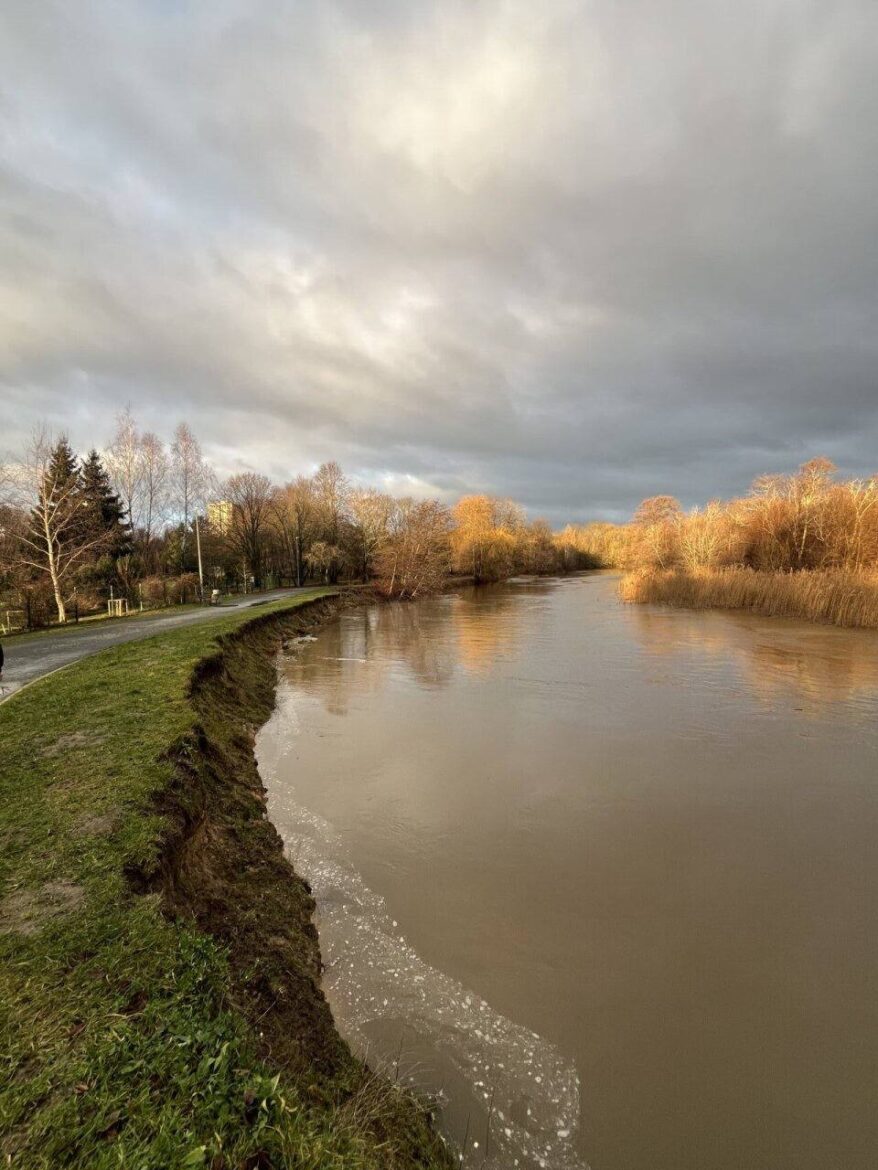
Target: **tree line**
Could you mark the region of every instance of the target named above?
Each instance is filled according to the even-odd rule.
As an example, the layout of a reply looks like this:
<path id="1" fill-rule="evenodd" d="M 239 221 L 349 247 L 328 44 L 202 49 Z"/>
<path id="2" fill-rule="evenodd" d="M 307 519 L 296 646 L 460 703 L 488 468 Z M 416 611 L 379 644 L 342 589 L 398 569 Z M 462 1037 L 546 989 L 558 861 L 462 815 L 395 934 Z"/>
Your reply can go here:
<path id="1" fill-rule="evenodd" d="M 819 457 L 802 465 L 795 473 L 764 475 L 755 480 L 747 496 L 726 501 L 716 500 L 686 513 L 674 497 L 661 495 L 643 500 L 629 524 L 604 523 L 567 527 L 559 538 L 563 546 L 589 555 L 604 565 L 651 573 L 675 570 L 692 573 L 735 568 L 771 573 L 836 570 L 856 575 L 878 569 L 878 475 L 841 481 L 831 460 Z"/>
<path id="2" fill-rule="evenodd" d="M 323 463 L 316 472 L 278 483 L 255 471 L 220 479 L 204 457 L 199 442 L 186 422 L 178 425 L 170 443 L 140 429 L 129 410 L 119 416 L 111 444 L 102 452 L 75 453 L 66 437 L 52 438 L 45 429 L 35 434 L 25 453 L 0 468 L 0 607 L 24 610 L 28 625 L 67 620 L 71 610 L 89 612 L 102 608 L 110 596 L 149 606 L 204 597 L 204 592 L 345 581 L 369 582 L 390 597 L 413 598 L 441 588 L 450 574 L 461 574 L 480 582 L 496 581 L 521 573 L 546 573 L 593 564 L 591 555 L 553 533 L 546 521 L 529 521 L 518 503 L 485 495 L 465 496 L 451 507 L 436 499 L 397 498 L 373 488 L 353 485 L 336 462 Z"/>

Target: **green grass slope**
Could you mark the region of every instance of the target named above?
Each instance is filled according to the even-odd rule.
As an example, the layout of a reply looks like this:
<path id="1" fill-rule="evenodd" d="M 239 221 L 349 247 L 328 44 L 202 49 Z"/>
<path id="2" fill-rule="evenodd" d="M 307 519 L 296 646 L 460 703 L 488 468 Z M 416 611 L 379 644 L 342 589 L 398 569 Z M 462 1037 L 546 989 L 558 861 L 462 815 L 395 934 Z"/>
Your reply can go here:
<path id="1" fill-rule="evenodd" d="M 283 859 L 277 835 L 266 818 L 252 755 L 253 733 L 271 709 L 274 685 L 273 649 L 327 602 L 306 606 L 316 594 L 273 604 L 100 653 L 29 688 L 0 708 L 0 1156 L 8 1167 L 159 1170 L 204 1166 L 212 1169 L 448 1167 L 452 1161 L 420 1105 L 355 1061 L 335 1033 L 317 984 L 319 964 L 309 891 Z"/>

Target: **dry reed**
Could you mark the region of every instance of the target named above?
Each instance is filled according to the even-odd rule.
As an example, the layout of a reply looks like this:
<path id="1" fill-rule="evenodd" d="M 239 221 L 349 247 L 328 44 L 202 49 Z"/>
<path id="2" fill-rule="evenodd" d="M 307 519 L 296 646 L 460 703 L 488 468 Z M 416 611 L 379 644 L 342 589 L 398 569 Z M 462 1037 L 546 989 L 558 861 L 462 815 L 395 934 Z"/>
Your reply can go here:
<path id="1" fill-rule="evenodd" d="M 795 572 L 772 572 L 733 567 L 712 570 L 635 572 L 625 576 L 620 584 L 620 595 L 625 602 L 663 604 L 696 609 L 710 608 L 743 609 L 769 616 L 799 618 L 846 627 L 878 628 L 878 573 L 841 570 L 806 570 Z"/>

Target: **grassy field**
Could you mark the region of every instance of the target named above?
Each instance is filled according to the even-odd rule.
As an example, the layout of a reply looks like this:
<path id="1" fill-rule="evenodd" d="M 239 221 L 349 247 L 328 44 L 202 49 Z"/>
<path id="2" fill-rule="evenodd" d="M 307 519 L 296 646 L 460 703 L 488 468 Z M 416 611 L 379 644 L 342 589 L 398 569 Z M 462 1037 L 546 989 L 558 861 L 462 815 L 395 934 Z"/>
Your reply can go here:
<path id="1" fill-rule="evenodd" d="M 34 1170 L 123 1168 L 127 1170 L 325 1168 L 445 1167 L 452 1163 L 420 1105 L 355 1061 L 337 1036 L 318 986 L 319 964 L 310 893 L 282 858 L 279 839 L 266 818 L 252 752 L 253 731 L 270 713 L 274 688 L 273 652 L 281 639 L 319 617 L 320 604 L 298 612 L 315 594 L 273 604 L 103 652 L 38 683 L 0 708 L 0 1157 L 5 1166 Z"/>
<path id="2" fill-rule="evenodd" d="M 878 577 L 873 573 L 856 573 L 839 570 L 814 570 L 791 573 L 770 573 L 741 568 L 729 568 L 688 573 L 680 571 L 631 573 L 621 581 L 620 590 L 623 600 L 631 602 L 667 604 L 694 609 L 705 608 L 745 609 L 768 616 L 780 616 L 822 622 L 847 627 L 878 628 Z"/>

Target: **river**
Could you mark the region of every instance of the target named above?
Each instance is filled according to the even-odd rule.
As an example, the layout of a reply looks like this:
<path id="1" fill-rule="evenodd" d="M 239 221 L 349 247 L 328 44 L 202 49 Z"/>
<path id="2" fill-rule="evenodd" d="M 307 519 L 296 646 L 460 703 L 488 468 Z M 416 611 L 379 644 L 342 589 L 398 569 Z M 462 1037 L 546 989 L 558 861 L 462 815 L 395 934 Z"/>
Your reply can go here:
<path id="1" fill-rule="evenodd" d="M 878 882 L 878 635 L 740 614 L 623 606 L 609 574 L 471 588 L 414 604 L 367 605 L 350 611 L 282 658 L 278 705 L 256 745 L 273 817 L 295 865 L 315 888 L 328 997 L 342 1033 L 375 1064 L 440 1099 L 442 1124 L 466 1150 L 466 1166 L 612 1170 L 872 1170 L 878 1163 Z"/>

